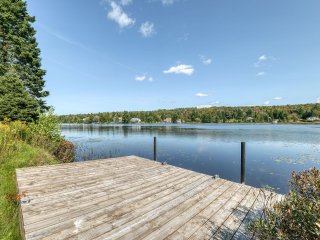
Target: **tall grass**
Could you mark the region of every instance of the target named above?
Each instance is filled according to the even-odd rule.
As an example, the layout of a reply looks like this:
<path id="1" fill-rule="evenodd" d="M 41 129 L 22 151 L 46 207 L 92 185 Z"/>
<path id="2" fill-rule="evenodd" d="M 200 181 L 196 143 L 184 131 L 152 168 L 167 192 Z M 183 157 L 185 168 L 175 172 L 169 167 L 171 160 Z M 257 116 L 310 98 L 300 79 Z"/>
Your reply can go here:
<path id="1" fill-rule="evenodd" d="M 62 162 L 68 162 L 73 161 L 74 155 L 74 149 L 73 144 L 66 141 L 60 135 L 57 121 L 53 115 L 43 115 L 37 123 L 26 124 L 22 122 L 12 122 L 8 121 L 0 122 L 0 239 L 9 240 L 20 239 L 19 228 L 19 220 L 18 216 L 19 198 L 16 187 L 15 169 L 18 168 L 48 164 L 54 164 Z"/>

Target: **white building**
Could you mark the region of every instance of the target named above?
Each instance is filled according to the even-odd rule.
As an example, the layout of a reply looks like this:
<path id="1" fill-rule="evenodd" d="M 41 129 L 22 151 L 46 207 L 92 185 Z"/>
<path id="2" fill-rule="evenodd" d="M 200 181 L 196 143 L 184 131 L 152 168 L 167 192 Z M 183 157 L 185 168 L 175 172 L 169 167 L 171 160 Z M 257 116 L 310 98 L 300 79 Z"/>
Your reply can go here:
<path id="1" fill-rule="evenodd" d="M 316 117 L 309 117 L 305 120 L 310 121 L 320 121 L 320 118 Z"/>
<path id="2" fill-rule="evenodd" d="M 167 118 L 163 120 L 163 123 L 172 123 L 172 119 L 171 118 Z"/>
<path id="3" fill-rule="evenodd" d="M 248 122 L 252 122 L 254 120 L 253 117 L 247 117 L 246 120 Z"/>
<path id="4" fill-rule="evenodd" d="M 131 118 L 130 121 L 130 123 L 140 123 L 141 121 L 141 119 L 137 118 Z"/>

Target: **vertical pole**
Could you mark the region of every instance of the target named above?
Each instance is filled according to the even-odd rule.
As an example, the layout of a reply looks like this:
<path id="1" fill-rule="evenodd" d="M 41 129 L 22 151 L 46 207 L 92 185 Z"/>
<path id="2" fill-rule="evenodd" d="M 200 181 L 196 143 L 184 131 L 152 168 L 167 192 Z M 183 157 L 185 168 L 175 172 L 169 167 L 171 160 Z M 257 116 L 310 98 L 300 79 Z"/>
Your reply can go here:
<path id="1" fill-rule="evenodd" d="M 157 161 L 157 137 L 154 137 L 154 161 Z"/>
<path id="2" fill-rule="evenodd" d="M 244 184 L 245 182 L 245 160 L 246 156 L 245 149 L 245 142 L 241 142 L 241 178 L 240 183 Z"/>

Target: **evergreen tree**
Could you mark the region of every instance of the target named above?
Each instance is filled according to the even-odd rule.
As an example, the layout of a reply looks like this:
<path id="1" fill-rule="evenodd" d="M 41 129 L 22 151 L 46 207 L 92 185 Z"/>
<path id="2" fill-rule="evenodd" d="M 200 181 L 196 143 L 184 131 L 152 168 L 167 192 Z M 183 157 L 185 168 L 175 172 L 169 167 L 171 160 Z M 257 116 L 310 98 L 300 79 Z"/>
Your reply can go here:
<path id="1" fill-rule="evenodd" d="M 4 76 L 0 76 L 0 120 L 2 120 L 6 117 L 12 120 L 32 121 L 38 118 L 39 114 L 39 105 L 36 99 L 32 96 L 29 93 L 25 88 L 23 82 L 19 79 L 19 75 L 13 71 L 8 71 Z"/>
<path id="2" fill-rule="evenodd" d="M 42 111 L 48 108 L 43 98 L 49 95 L 48 91 L 44 91 L 45 82 L 43 78 L 46 72 L 41 68 L 40 49 L 36 46 L 38 45 L 35 36 L 35 31 L 31 24 L 35 21 L 35 18 L 28 15 L 26 4 L 23 0 L 0 0 L 0 76 L 5 76 L 7 72 L 14 68 L 25 88 L 29 93 L 38 103 Z"/>

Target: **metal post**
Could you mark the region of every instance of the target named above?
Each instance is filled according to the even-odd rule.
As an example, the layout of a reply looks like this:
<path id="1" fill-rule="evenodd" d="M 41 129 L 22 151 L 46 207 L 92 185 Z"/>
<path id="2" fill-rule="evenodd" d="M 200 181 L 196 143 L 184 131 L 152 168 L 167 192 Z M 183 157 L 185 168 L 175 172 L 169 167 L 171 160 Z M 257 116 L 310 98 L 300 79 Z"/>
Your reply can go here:
<path id="1" fill-rule="evenodd" d="M 154 137 L 154 161 L 157 161 L 157 137 Z"/>
<path id="2" fill-rule="evenodd" d="M 241 178 L 240 183 L 245 184 L 245 160 L 246 156 L 245 149 L 245 142 L 241 142 Z"/>

